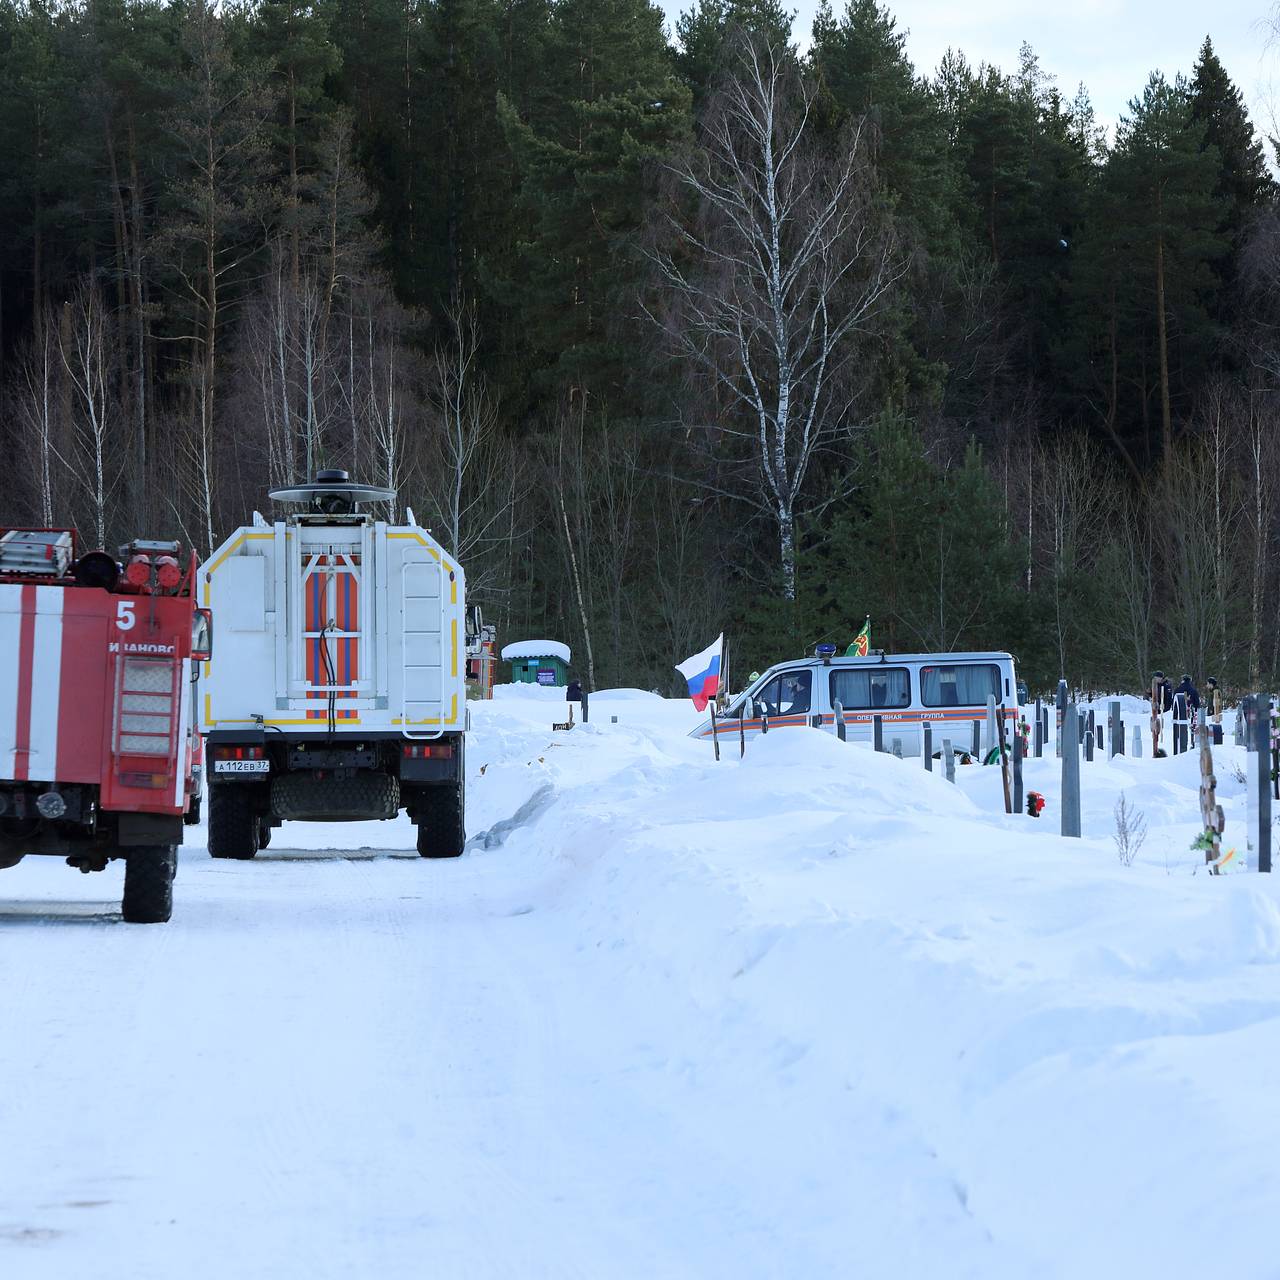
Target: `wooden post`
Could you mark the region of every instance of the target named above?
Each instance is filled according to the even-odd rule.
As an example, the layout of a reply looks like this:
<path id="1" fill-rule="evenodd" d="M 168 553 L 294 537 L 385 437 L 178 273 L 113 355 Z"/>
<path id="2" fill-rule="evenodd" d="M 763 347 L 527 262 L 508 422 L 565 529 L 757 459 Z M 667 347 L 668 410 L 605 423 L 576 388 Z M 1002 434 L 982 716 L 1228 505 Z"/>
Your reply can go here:
<path id="1" fill-rule="evenodd" d="M 1209 839 L 1205 852 L 1205 862 L 1210 868 L 1212 874 L 1218 874 L 1218 864 L 1221 857 L 1221 837 L 1225 823 L 1223 810 L 1216 800 L 1216 778 L 1214 774 L 1211 739 L 1208 729 L 1207 709 L 1201 707 L 1197 713 L 1201 773 L 1200 796 L 1200 810 L 1205 832 Z"/>
<path id="2" fill-rule="evenodd" d="M 997 746 L 1003 735 L 998 733 L 997 720 L 997 705 L 995 695 L 990 693 L 987 700 L 986 736 L 983 748 L 984 758 L 991 750 Z"/>
<path id="3" fill-rule="evenodd" d="M 970 754 L 975 761 L 981 763 L 980 747 L 981 721 L 974 719 L 972 723 L 971 750 Z"/>
<path id="4" fill-rule="evenodd" d="M 1091 708 L 1085 719 L 1083 739 L 1084 751 L 1084 759 L 1088 762 L 1092 762 L 1094 758 L 1095 742 L 1093 719 L 1094 713 Z"/>
<path id="5" fill-rule="evenodd" d="M 836 732 L 838 739 L 842 742 L 847 741 L 847 728 L 843 704 L 838 700 L 833 703 L 834 720 Z"/>
<path id="6" fill-rule="evenodd" d="M 883 721 L 881 715 L 873 715 L 873 749 L 877 752 L 884 752 L 883 735 Z"/>
<path id="7" fill-rule="evenodd" d="M 1124 755 L 1123 728 L 1123 722 L 1121 712 L 1121 704 L 1117 699 L 1109 704 L 1109 741 L 1108 758 L 1113 759 L 1118 755 Z"/>
<path id="8" fill-rule="evenodd" d="M 581 707 L 582 723 L 585 724 L 589 722 L 589 692 L 585 687 L 582 691 L 580 703 Z"/>
<path id="9" fill-rule="evenodd" d="M 926 720 L 922 727 L 922 749 L 924 757 L 924 764 L 926 771 L 932 772 L 933 757 L 932 734 L 932 723 Z"/>
<path id="10" fill-rule="evenodd" d="M 1043 722 L 1044 708 L 1041 698 L 1037 698 L 1035 702 L 1033 732 L 1033 752 L 1035 758 L 1040 758 L 1043 752 L 1044 742 L 1044 726 Z"/>
<path id="11" fill-rule="evenodd" d="M 1066 678 L 1061 678 L 1058 684 L 1056 699 L 1056 749 L 1058 757 L 1063 758 L 1063 725 L 1067 704 L 1068 692 Z M 1073 739 L 1073 746 L 1078 740 Z"/>
<path id="12" fill-rule="evenodd" d="M 942 742 L 942 755 L 945 777 L 951 783 L 955 784 L 955 761 L 954 750 L 950 739 L 944 738 Z"/>
<path id="13" fill-rule="evenodd" d="M 1060 736 L 1062 754 L 1061 835 L 1078 839 L 1081 835 L 1080 770 L 1078 720 L 1078 709 L 1073 703 L 1063 709 L 1063 732 Z"/>
<path id="14" fill-rule="evenodd" d="M 712 737 L 714 749 L 714 757 L 717 763 L 720 761 L 720 752 L 718 736 L 717 718 L 714 699 L 709 704 L 711 716 Z M 584 714 L 585 712 L 585 690 L 584 692 Z"/>

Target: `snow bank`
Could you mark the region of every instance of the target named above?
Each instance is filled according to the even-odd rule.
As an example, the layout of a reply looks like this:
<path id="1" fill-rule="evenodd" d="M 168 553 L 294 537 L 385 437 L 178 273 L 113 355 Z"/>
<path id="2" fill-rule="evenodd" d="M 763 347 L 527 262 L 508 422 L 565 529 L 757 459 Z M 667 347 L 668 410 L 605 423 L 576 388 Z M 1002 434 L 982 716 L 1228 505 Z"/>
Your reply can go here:
<path id="1" fill-rule="evenodd" d="M 183 851 L 173 924 L 153 931 L 118 924 L 118 876 L 75 877 L 55 859 L 30 860 L 0 877 L 0 1077 L 24 1082 L 0 1151 L 0 1269 L 25 1279 L 254 1275 L 530 1277 L 1044 1277 L 1273 1277 L 1280 1129 L 1269 1064 L 1280 1058 L 1280 894 L 1268 876 L 1208 877 L 1188 846 L 1198 827 L 1198 756 L 1082 764 L 1084 840 L 1058 838 L 1058 760 L 1027 760 L 1025 781 L 1050 799 L 1044 819 L 1004 814 L 999 769 L 960 766 L 954 787 L 940 774 L 811 729 L 779 730 L 714 763 L 710 746 L 683 736 L 698 717 L 689 703 L 618 690 L 610 714 L 556 733 L 564 692 L 519 685 L 471 707 L 467 857 L 442 865 L 417 858 L 409 824 L 289 825 L 252 864 L 212 862 L 198 846 Z M 1121 866 L 1110 838 L 1119 794 L 1146 813 L 1148 839 L 1133 866 Z M 1242 839 L 1244 795 L 1231 776 L 1243 752 L 1217 753 L 1229 844 Z M 85 1090 L 85 1062 L 105 1066 Z"/>

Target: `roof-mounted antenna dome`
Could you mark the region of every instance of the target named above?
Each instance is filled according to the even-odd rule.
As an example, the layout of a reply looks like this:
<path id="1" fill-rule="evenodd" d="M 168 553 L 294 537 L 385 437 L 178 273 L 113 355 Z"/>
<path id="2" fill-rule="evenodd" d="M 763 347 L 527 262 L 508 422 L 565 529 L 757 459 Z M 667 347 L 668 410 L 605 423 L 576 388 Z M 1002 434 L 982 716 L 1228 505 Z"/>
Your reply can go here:
<path id="1" fill-rule="evenodd" d="M 329 515 L 349 515 L 354 514 L 357 504 L 380 501 L 393 501 L 397 495 L 394 489 L 350 482 L 348 471 L 338 469 L 325 469 L 317 472 L 313 483 L 268 491 L 274 501 L 304 503 L 316 514 Z"/>

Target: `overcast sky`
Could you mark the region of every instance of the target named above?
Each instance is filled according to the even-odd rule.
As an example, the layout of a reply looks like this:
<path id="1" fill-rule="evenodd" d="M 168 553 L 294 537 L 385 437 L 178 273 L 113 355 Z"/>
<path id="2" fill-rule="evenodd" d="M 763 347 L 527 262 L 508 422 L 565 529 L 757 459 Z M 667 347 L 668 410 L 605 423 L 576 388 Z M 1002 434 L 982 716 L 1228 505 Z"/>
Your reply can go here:
<path id="1" fill-rule="evenodd" d="M 1020 44 L 1029 42 L 1068 97 L 1082 80 L 1088 88 L 1099 117 L 1112 125 L 1140 92 L 1151 70 L 1190 72 L 1205 34 L 1210 35 L 1222 62 L 1247 99 L 1257 129 L 1271 132 L 1274 100 L 1280 113 L 1280 50 L 1270 47 L 1271 35 L 1264 20 L 1273 7 L 1272 0 L 1066 0 L 1055 4 L 1008 0 L 898 0 L 888 6 L 908 35 L 908 49 L 918 71 L 931 73 L 948 47 L 960 48 L 972 63 L 989 61 L 1010 72 L 1016 68 Z M 817 0 L 792 0 L 797 13 L 794 33 L 807 44 Z M 678 0 L 660 0 L 671 19 L 688 4 Z M 833 0 L 833 7 L 839 14 L 845 0 Z"/>

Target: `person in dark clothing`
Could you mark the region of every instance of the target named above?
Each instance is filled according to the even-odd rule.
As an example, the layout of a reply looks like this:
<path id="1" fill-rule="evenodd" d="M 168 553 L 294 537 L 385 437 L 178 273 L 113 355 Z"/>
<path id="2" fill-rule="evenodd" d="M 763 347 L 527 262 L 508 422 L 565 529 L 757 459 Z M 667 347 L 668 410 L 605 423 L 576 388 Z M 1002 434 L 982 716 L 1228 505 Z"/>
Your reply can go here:
<path id="1" fill-rule="evenodd" d="M 1189 708 L 1193 713 L 1199 709 L 1201 704 L 1199 692 L 1195 687 L 1189 674 L 1184 674 L 1176 691 L 1186 695 Z"/>
<path id="2" fill-rule="evenodd" d="M 1153 676 L 1153 714 L 1160 714 L 1172 709 L 1173 701 L 1173 687 L 1163 671 L 1157 670 Z"/>
<path id="3" fill-rule="evenodd" d="M 581 702 L 582 698 L 582 686 L 580 681 L 575 679 L 568 684 L 566 692 L 566 701 L 573 702 Z"/>

